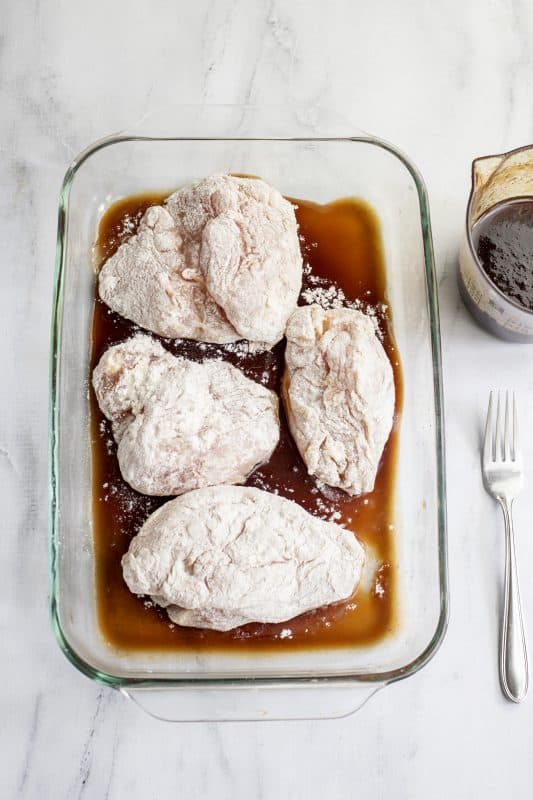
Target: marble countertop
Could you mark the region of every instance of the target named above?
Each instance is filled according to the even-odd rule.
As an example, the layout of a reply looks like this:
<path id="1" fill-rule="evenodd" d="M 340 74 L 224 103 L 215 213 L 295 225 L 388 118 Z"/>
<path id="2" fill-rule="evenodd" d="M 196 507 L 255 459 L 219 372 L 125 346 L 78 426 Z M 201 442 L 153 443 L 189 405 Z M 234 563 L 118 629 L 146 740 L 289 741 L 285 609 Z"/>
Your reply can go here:
<path id="1" fill-rule="evenodd" d="M 533 695 L 520 707 L 503 700 L 497 676 L 498 620 L 503 559 L 503 530 L 499 512 L 481 486 L 477 445 L 489 388 L 495 384 L 519 390 L 524 417 L 533 420 L 533 351 L 528 346 L 506 345 L 475 327 L 458 298 L 455 271 L 473 156 L 506 150 L 533 141 L 531 90 L 533 78 L 533 6 L 529 0 L 414 2 L 333 0 L 328 5 L 318 0 L 155 3 L 40 0 L 30 3 L 7 3 L 3 9 L 0 74 L 2 291 L 0 296 L 2 336 L 2 419 L 0 423 L 0 483 L 3 509 L 0 698 L 1 797 L 9 798 L 225 798 L 344 797 L 409 799 L 529 797 L 533 783 Z M 57 199 L 64 170 L 74 155 L 97 137 L 128 126 L 147 111 L 169 103 L 236 102 L 320 105 L 342 111 L 355 124 L 397 144 L 412 157 L 426 179 L 431 204 L 442 321 L 447 438 L 451 612 L 448 636 L 434 660 L 416 676 L 379 692 L 359 713 L 339 721 L 168 725 L 149 718 L 117 693 L 97 686 L 76 672 L 60 653 L 51 633 L 47 601 L 47 375 Z M 533 535 L 533 438 L 529 433 L 525 442 L 528 488 L 515 506 L 525 611 L 533 637 Z"/>

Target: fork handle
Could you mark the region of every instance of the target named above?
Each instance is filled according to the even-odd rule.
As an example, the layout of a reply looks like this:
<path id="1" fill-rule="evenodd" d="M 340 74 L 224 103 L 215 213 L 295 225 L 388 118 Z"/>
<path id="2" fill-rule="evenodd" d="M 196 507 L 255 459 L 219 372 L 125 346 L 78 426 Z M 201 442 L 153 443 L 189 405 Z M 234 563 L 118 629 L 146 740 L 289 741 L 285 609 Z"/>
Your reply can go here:
<path id="1" fill-rule="evenodd" d="M 499 499 L 504 513 L 506 544 L 504 606 L 502 628 L 500 662 L 500 675 L 503 692 L 511 701 L 518 703 L 524 699 L 528 690 L 528 662 L 519 587 L 512 513 L 512 501 L 503 498 Z"/>

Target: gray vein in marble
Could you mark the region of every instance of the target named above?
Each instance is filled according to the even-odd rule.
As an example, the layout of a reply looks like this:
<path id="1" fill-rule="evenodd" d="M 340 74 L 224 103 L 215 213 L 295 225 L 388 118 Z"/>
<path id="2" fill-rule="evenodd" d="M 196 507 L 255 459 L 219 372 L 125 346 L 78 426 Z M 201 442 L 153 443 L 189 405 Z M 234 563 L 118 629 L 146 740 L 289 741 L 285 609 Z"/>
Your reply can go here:
<path id="1" fill-rule="evenodd" d="M 290 5 L 285 3 L 279 4 L 273 1 L 267 20 L 274 52 L 268 61 L 278 73 L 280 84 L 287 96 L 283 100 L 297 107 L 307 108 L 324 105 L 328 107 L 330 103 L 328 96 L 331 92 L 331 81 L 327 64 L 321 64 L 320 76 L 318 80 L 309 81 L 306 66 L 301 57 L 300 29 L 298 14 Z M 316 55 L 317 61 L 327 60 L 327 52 L 321 49 Z"/>
<path id="2" fill-rule="evenodd" d="M 19 794 L 23 796 L 26 786 L 27 780 L 29 775 L 37 737 L 42 699 L 42 694 L 38 693 L 35 700 L 33 711 L 25 748 L 25 755 L 18 787 Z"/>
<path id="3" fill-rule="evenodd" d="M 41 471 L 38 456 L 38 451 L 34 444 L 31 430 L 26 419 L 22 419 L 19 425 L 19 434 L 18 439 L 23 459 L 24 467 L 23 485 L 16 488 L 22 489 L 21 494 L 26 499 L 21 508 L 20 521 L 18 526 L 17 549 L 17 565 L 16 574 L 19 579 L 14 583 L 18 601 L 24 608 L 28 601 L 24 587 L 28 556 L 33 550 L 36 538 L 40 532 L 39 519 L 39 506 L 37 500 L 37 489 L 40 485 L 40 479 Z"/>
<path id="4" fill-rule="evenodd" d="M 30 218 L 34 219 L 36 214 L 34 190 L 36 173 L 35 167 L 32 167 L 24 157 L 19 157 L 14 159 L 13 165 L 17 187 L 22 197 L 23 202 L 28 211 Z M 38 266 L 36 232 L 36 227 L 30 224 L 25 241 L 25 248 L 28 258 L 26 263 L 29 267 L 28 280 L 25 286 L 27 296 L 25 304 L 25 308 L 29 311 L 32 305 L 38 303 L 38 296 L 35 290 L 35 286 L 38 275 Z"/>
<path id="5" fill-rule="evenodd" d="M 231 775 L 231 763 L 224 746 L 223 736 L 222 738 L 220 728 L 216 723 L 209 723 L 209 732 L 214 740 L 214 744 L 218 753 L 218 762 L 220 765 L 222 771 L 226 778 Z"/>
<path id="6" fill-rule="evenodd" d="M 209 3 L 204 16 L 202 28 L 203 32 L 201 46 L 205 66 L 202 75 L 202 102 L 206 102 L 210 91 L 210 80 L 211 76 L 223 61 L 226 51 L 226 43 L 236 11 L 235 3 L 228 3 L 224 5 L 223 21 L 213 20 L 213 14 L 219 10 L 214 4 Z"/>
<path id="7" fill-rule="evenodd" d="M 253 94 L 261 58 L 263 50 L 263 39 L 256 59 L 252 68 L 250 76 L 247 81 L 247 87 L 244 94 L 244 105 L 253 105 Z"/>
<path id="8" fill-rule="evenodd" d="M 113 734 L 113 741 L 111 754 L 110 767 L 109 773 L 106 785 L 105 794 L 102 800 L 108 800 L 111 796 L 111 792 L 113 781 L 115 774 L 115 768 L 117 760 L 117 755 L 119 740 L 117 729 L 117 719 L 115 716 Z"/>
<path id="9" fill-rule="evenodd" d="M 509 135 L 512 125 L 514 116 L 518 110 L 517 97 L 517 86 L 522 70 L 531 85 L 531 78 L 533 74 L 533 51 L 531 47 L 531 38 L 524 28 L 523 22 L 528 16 L 521 0 L 509 0 L 511 15 L 511 28 L 513 35 L 514 52 L 510 56 L 509 68 L 504 71 L 502 76 L 507 83 L 508 89 L 505 134 Z M 531 129 L 533 135 L 533 109 L 530 102 L 529 106 L 530 110 Z M 533 27 L 529 34 L 533 33 Z"/>
<path id="10" fill-rule="evenodd" d="M 294 30 L 287 21 L 282 21 L 277 11 L 275 2 L 273 2 L 267 20 L 273 41 L 277 45 L 278 55 L 282 53 L 286 55 L 288 62 L 288 68 L 286 71 L 289 77 L 297 58 L 298 43 L 297 36 Z M 276 64 L 279 68 L 279 62 L 276 58 Z"/>
<path id="11" fill-rule="evenodd" d="M 279 46 L 280 40 L 277 29 L 281 28 L 276 13 L 276 4 L 273 0 L 271 3 L 263 21 L 264 35 L 261 36 L 261 42 L 248 83 L 247 89 L 245 93 L 245 104 L 251 104 L 254 99 L 254 93 L 258 76 L 263 60 L 265 53 L 265 47 L 268 43 L 269 36 L 274 39 L 274 56 L 269 61 L 279 72 L 279 66 L 277 58 L 279 47 L 276 47 L 276 41 Z"/>
<path id="12" fill-rule="evenodd" d="M 96 700 L 96 707 L 89 724 L 89 730 L 85 742 L 80 762 L 78 774 L 68 793 L 68 800 L 75 796 L 80 800 L 85 794 L 90 776 L 93 762 L 93 742 L 97 728 L 104 718 L 105 702 L 105 697 L 107 690 L 102 688 L 98 692 Z"/>
<path id="13" fill-rule="evenodd" d="M 7 448 L 0 445 L 0 455 L 7 463 L 9 467 L 14 473 L 18 477 L 20 477 L 20 474 L 17 469 L 13 461 Z"/>

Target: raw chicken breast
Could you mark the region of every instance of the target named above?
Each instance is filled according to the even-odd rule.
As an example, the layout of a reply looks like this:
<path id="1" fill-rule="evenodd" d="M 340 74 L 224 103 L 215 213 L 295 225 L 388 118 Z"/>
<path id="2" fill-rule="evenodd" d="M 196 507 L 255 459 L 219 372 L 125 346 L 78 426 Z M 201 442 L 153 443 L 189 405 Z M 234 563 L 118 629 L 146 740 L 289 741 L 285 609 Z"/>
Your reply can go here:
<path id="1" fill-rule="evenodd" d="M 365 553 L 353 534 L 332 523 L 322 521 L 312 516 L 294 502 L 255 488 L 245 487 L 217 486 L 191 492 L 167 503 L 150 516 L 134 539 L 122 561 L 124 579 L 132 593 L 147 595 L 166 609 L 170 619 L 177 624 L 226 631 L 251 622 L 282 622 L 312 609 L 342 600 L 352 595 L 360 579 Z"/>
<path id="2" fill-rule="evenodd" d="M 198 363 L 174 356 L 148 335 L 138 334 L 121 344 L 108 348 L 93 373 L 93 384 L 100 407 L 113 424 L 113 432 L 118 445 L 117 455 L 123 478 L 137 491 L 150 495 L 173 495 L 213 484 L 244 482 L 254 468 L 269 458 L 279 439 L 278 398 L 273 392 L 249 379 L 229 363 L 213 360 Z"/>
<path id="3" fill-rule="evenodd" d="M 286 369 L 283 381 L 283 399 L 291 433 L 310 474 L 330 486 L 341 488 L 352 496 L 373 491 L 378 466 L 392 426 L 395 402 L 394 376 L 390 362 L 376 334 L 372 320 L 362 312 L 345 308 L 326 310 L 317 305 L 299 307 L 291 317 L 287 326 Z"/>
<path id="4" fill-rule="evenodd" d="M 141 220 L 137 233 L 119 247 L 116 253 L 104 264 L 99 277 L 99 294 L 105 303 L 123 316 L 164 337 L 197 339 L 209 342 L 224 343 L 245 339 L 271 347 L 283 337 L 288 317 L 295 308 L 302 281 L 302 263 L 294 208 L 279 192 L 261 180 L 218 175 L 202 180 L 171 195 L 162 206 L 149 207 Z"/>

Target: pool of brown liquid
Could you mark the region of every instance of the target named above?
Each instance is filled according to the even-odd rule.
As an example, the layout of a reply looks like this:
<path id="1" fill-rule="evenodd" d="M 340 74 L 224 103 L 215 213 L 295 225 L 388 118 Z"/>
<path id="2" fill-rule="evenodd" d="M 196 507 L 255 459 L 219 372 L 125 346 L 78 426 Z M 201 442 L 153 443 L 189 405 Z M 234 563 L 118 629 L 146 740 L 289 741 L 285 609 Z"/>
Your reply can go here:
<path id="1" fill-rule="evenodd" d="M 386 279 L 378 220 L 371 208 L 363 202 L 349 197 L 322 206 L 305 200 L 294 200 L 305 267 L 301 303 L 313 302 L 313 297 L 332 286 L 344 293 L 345 301 L 374 314 L 394 372 L 396 392 L 395 423 L 381 460 L 374 492 L 354 499 L 339 490 L 320 489 L 308 473 L 291 438 L 282 408 L 280 442 L 269 462 L 254 471 L 246 484 L 275 492 L 294 501 L 319 518 L 333 520 L 356 533 L 376 562 L 376 571 L 369 586 L 357 590 L 354 596 L 345 602 L 311 612 L 282 624 L 250 624 L 226 633 L 171 625 L 166 613 L 148 600 L 131 594 L 122 579 L 121 558 L 146 518 L 169 498 L 157 498 L 140 495 L 124 482 L 119 471 L 111 426 L 100 411 L 91 390 L 91 419 L 93 518 L 97 603 L 101 631 L 112 646 L 132 650 L 228 650 L 309 649 L 370 644 L 384 637 L 395 626 L 394 506 L 393 501 L 402 399 L 402 375 L 387 302 Z M 266 353 L 244 355 L 227 346 L 207 345 L 187 340 L 159 340 L 171 353 L 200 361 L 220 354 L 250 377 L 279 393 L 283 371 L 284 341 Z M 94 249 L 98 269 L 135 230 L 145 208 L 161 202 L 168 193 L 153 193 L 128 197 L 112 205 L 100 220 Z M 139 331 L 138 327 L 110 310 L 96 296 L 93 316 L 91 370 L 108 347 Z"/>

